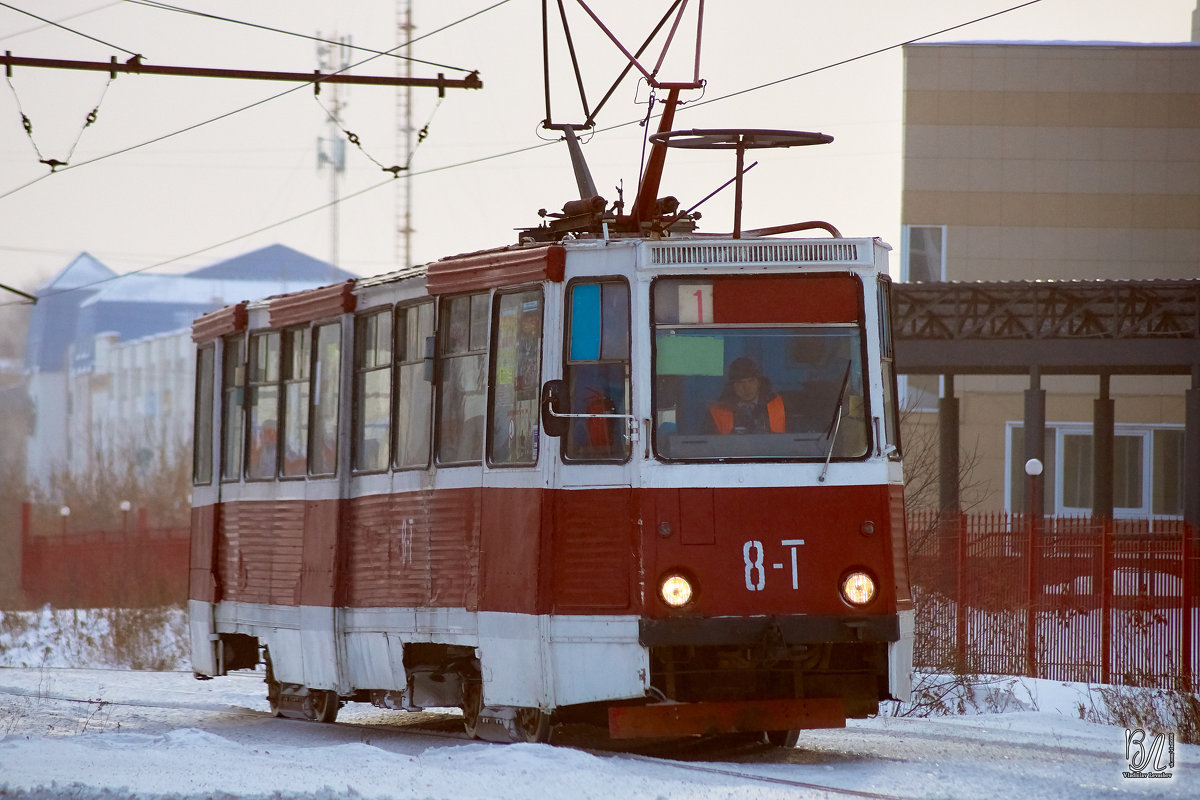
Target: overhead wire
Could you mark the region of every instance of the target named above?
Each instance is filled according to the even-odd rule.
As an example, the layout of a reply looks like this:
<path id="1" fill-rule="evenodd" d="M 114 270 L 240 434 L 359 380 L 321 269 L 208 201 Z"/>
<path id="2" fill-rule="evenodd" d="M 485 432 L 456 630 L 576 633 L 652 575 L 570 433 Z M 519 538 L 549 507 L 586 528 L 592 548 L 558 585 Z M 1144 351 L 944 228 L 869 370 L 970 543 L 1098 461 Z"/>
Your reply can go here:
<path id="1" fill-rule="evenodd" d="M 1042 2 L 1042 0 L 1028 0 L 1017 5 L 891 45 L 880 48 L 790 76 L 704 100 L 692 101 L 686 105 L 692 108 L 728 99 L 764 89 L 881 54 L 1018 10 Z M 415 172 L 411 176 L 417 176 L 461 167 L 514 155 L 558 143 L 562 139 L 554 139 L 530 146 Z M 649 118 L 636 118 L 594 130 L 593 135 L 610 132 L 635 125 L 646 125 Z M 651 119 L 662 115 L 653 115 Z"/>
<path id="2" fill-rule="evenodd" d="M 170 265 L 251 237 L 280 226 L 294 222 L 370 192 L 392 183 L 390 178 L 383 181 L 339 197 L 319 206 L 306 210 L 256 229 L 239 234 L 226 240 L 197 249 L 190 252 L 122 273 L 99 279 L 83 285 L 51 291 L 37 296 L 38 300 L 94 287 Z M 0 307 L 27 304 L 23 302 L 0 303 Z"/>
<path id="3" fill-rule="evenodd" d="M 321 82 L 321 78 L 314 79 L 261 99 L 247 105 L 168 133 L 83 161 L 65 166 L 52 172 L 46 173 L 0 194 L 0 199 L 6 198 L 38 183 L 53 174 L 59 174 L 136 150 L 174 137 L 222 120 L 239 113 L 246 111 Z M 392 50 L 398 50 L 463 23 L 506 4 L 512 0 L 500 0 L 489 6 L 422 35 L 397 45 Z M 392 51 L 386 51 L 340 68 L 322 77 L 343 73 L 374 60 Z"/>
<path id="4" fill-rule="evenodd" d="M 23 127 L 40 163 L 45 164 L 50 167 L 50 172 L 54 173 L 61 167 L 67 167 L 85 131 L 97 121 L 100 106 L 116 75 L 110 75 L 101 92 L 100 97 L 90 112 L 85 116 L 84 123 L 80 129 L 65 156 L 62 160 L 44 155 L 34 136 L 32 122 L 28 115 L 24 112 L 19 95 L 11 78 L 6 75 L 6 81 L 11 90 L 21 118 Z"/>
<path id="5" fill-rule="evenodd" d="M 693 108 L 775 86 L 783 83 L 812 75 L 901 48 L 921 41 L 966 27 L 1040 3 L 1043 0 L 1028 0 L 1026 2 L 930 33 L 839 61 L 752 87 L 716 97 L 691 103 Z"/>
<path id="6" fill-rule="evenodd" d="M 234 24 L 240 25 L 279 34 L 371 53 L 380 56 L 386 56 L 434 67 L 464 72 L 472 72 L 469 68 L 458 67 L 421 59 L 396 53 L 392 50 L 381 51 L 344 42 L 336 41 L 264 25 L 185 8 L 156 0 L 123 0 L 123 2 Z"/>
<path id="7" fill-rule="evenodd" d="M 691 107 L 712 103 L 764 89 L 887 52 L 1040 3 L 1043 0 L 1028 0 L 1020 4 L 930 33 L 793 75 L 699 102 L 692 102 Z M 167 260 L 136 269 L 82 286 L 50 293 L 46 296 L 74 291 L 154 269 L 227 245 L 289 223 L 392 184 L 392 179 L 383 181 L 342 196 L 321 205 L 216 244 Z M 557 139 L 515 149 L 409 173 L 409 178 L 441 172 L 508 157 L 557 144 Z M 643 123 L 643 119 L 635 119 L 598 129 L 594 133 L 603 133 Z M 507 0 L 502 1 L 472 16 L 504 4 Z M 0 303 L 1 307 L 17 303 Z M 221 118 L 238 112 L 233 110 Z M 206 123 L 198 123 L 194 128 Z"/>
<path id="8" fill-rule="evenodd" d="M 4 2 L 0 2 L 0 6 L 16 12 L 29 16 L 46 24 L 60 29 L 95 42 L 120 51 L 132 56 L 138 56 L 139 54 L 135 52 L 97 38 L 61 24 L 61 23 L 47 19 Z"/>
<path id="9" fill-rule="evenodd" d="M 87 15 L 119 4 L 125 0 L 114 0 L 109 3 L 62 17 L 56 22 L 60 23 L 72 19 Z M 35 27 L 0 35 L 0 41 L 39 31 L 47 25 L 40 25 Z M 55 21 L 47 24 L 52 25 L 56 25 Z"/>

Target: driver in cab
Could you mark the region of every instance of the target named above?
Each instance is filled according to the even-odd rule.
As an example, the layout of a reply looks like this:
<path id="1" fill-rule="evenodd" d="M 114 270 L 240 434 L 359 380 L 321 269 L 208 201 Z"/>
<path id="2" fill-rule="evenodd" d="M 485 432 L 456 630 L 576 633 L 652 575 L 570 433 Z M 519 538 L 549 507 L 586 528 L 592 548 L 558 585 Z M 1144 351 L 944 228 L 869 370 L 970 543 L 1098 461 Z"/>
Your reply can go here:
<path id="1" fill-rule="evenodd" d="M 719 434 L 780 433 L 785 432 L 785 415 L 783 399 L 771 388 L 770 381 L 763 375 L 757 363 L 748 357 L 739 357 L 729 365 L 726 384 L 718 400 L 709 406 L 709 412 L 716 430 Z"/>

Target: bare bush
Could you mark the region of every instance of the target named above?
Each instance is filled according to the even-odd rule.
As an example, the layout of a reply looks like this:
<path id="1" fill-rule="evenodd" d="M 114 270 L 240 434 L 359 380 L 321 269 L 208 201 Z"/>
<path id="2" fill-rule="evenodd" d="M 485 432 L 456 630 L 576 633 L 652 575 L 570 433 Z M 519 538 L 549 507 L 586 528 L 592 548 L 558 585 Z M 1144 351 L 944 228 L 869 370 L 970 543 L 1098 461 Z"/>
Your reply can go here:
<path id="1" fill-rule="evenodd" d="M 1129 729 L 1138 728 L 1162 732 L 1174 732 L 1181 743 L 1200 744 L 1200 698 L 1181 681 L 1174 688 L 1163 688 L 1157 685 L 1157 679 L 1152 676 L 1132 676 L 1125 676 L 1129 685 L 1102 686 L 1095 689 L 1103 701 L 1103 708 L 1081 708 L 1081 718 L 1100 723 L 1116 725 Z"/>

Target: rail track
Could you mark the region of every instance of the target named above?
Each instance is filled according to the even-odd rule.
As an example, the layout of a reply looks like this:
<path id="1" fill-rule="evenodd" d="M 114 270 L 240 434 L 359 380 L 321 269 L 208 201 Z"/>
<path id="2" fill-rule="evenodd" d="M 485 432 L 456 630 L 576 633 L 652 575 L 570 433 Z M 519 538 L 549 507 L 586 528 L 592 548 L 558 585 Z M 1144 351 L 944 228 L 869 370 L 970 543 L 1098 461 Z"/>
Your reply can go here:
<path id="1" fill-rule="evenodd" d="M 761 774 L 732 766 L 743 760 L 767 765 L 786 763 L 787 751 L 742 737 L 696 737 L 682 740 L 626 743 L 611 740 L 598 729 L 580 725 L 558 727 L 552 740 L 554 745 L 578 750 L 600 757 L 628 760 L 669 769 L 721 776 L 751 783 L 790 787 L 841 797 L 868 798 L 872 800 L 912 800 L 907 797 Z M 333 727 L 405 736 L 415 736 L 504 747 L 509 746 L 469 739 L 462 730 L 461 717 L 453 713 L 425 712 L 401 713 L 372 708 L 342 717 Z M 191 710 L 259 720 L 270 716 L 270 712 L 236 705 L 202 701 L 189 696 L 174 702 L 130 700 L 107 700 L 97 697 L 75 697 L 41 688 L 27 689 L 0 686 L 0 695 L 38 701 L 78 705 L 90 709 L 84 716 L 92 716 L 99 710 L 128 709 Z M 286 723 L 322 728 L 319 723 L 291 720 Z M 56 669 L 48 668 L 43 671 L 51 676 Z"/>

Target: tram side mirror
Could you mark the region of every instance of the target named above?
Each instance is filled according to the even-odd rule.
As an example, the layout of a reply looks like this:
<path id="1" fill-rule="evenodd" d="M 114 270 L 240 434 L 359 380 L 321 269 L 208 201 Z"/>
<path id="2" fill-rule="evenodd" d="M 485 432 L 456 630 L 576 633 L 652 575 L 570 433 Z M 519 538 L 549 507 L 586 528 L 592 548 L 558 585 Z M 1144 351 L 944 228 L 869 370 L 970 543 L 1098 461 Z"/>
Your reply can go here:
<path id="1" fill-rule="evenodd" d="M 424 379 L 426 382 L 433 383 L 435 379 L 435 367 L 436 337 L 430 336 L 425 338 L 424 357 Z"/>
<path id="2" fill-rule="evenodd" d="M 541 401 L 541 423 L 543 431 L 549 436 L 560 437 L 568 432 L 569 420 L 557 415 L 566 413 L 569 407 L 566 381 L 559 379 L 547 381 L 542 388 Z"/>

